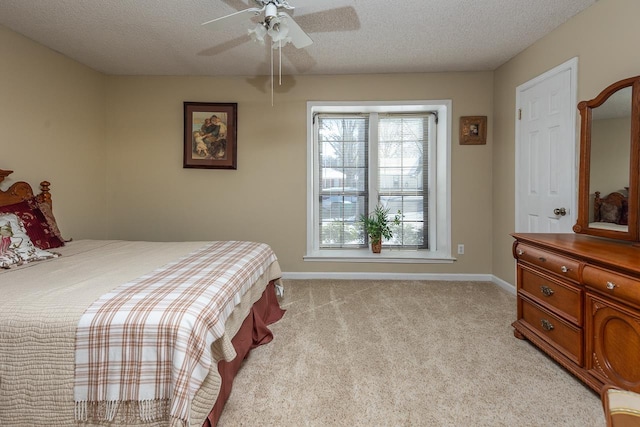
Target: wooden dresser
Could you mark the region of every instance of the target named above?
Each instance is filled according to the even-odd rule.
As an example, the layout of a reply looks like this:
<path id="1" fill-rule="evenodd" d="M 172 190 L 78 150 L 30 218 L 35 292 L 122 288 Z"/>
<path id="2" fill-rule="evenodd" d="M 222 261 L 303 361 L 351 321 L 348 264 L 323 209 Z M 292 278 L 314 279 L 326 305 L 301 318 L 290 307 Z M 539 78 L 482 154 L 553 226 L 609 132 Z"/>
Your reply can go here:
<path id="1" fill-rule="evenodd" d="M 599 391 L 604 384 L 611 384 L 640 393 L 640 247 L 630 243 L 578 234 L 514 234 L 513 254 L 517 261 L 517 319 L 513 324 L 515 337 L 527 339 L 595 390 Z"/>

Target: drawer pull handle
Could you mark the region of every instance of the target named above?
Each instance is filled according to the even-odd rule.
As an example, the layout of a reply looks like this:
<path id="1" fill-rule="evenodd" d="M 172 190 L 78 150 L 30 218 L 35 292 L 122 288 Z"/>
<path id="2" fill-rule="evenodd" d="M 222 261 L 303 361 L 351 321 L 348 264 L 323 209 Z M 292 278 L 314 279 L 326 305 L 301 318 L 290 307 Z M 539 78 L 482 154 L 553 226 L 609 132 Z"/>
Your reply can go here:
<path id="1" fill-rule="evenodd" d="M 564 273 L 566 273 L 571 270 L 567 267 L 563 265 L 562 267 L 561 265 L 561 271 Z"/>
<path id="2" fill-rule="evenodd" d="M 517 253 L 520 256 L 524 255 L 525 252 L 523 251 L 525 250 L 519 249 L 518 248 Z"/>
<path id="3" fill-rule="evenodd" d="M 543 294 L 548 297 L 552 296 L 554 294 L 554 290 L 547 286 L 541 286 L 541 289 L 540 287 L 542 294 Z"/>
<path id="4" fill-rule="evenodd" d="M 545 319 L 542 319 L 541 322 L 542 328 L 547 331 L 550 331 L 554 329 L 554 325 L 552 323 Z"/>
<path id="5" fill-rule="evenodd" d="M 546 262 L 546 258 L 542 257 L 537 258 L 542 262 Z"/>
<path id="6" fill-rule="evenodd" d="M 618 286 L 614 283 L 609 281 L 606 283 L 606 287 L 608 290 L 612 290 Z"/>

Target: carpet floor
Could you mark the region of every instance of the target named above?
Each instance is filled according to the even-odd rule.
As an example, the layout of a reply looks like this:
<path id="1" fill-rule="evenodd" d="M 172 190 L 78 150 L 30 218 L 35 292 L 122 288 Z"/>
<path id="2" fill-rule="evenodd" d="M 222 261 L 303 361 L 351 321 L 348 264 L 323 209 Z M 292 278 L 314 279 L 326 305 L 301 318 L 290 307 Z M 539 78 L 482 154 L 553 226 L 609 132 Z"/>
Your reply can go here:
<path id="1" fill-rule="evenodd" d="M 287 280 L 281 306 L 287 310 L 284 318 L 272 326 L 274 341 L 253 351 L 237 375 L 232 392 L 219 423 L 220 427 L 241 426 L 550 426 L 603 427 L 605 423 L 599 396 L 528 342 L 514 338 L 511 324 L 516 318 L 516 297 L 491 283 L 479 282 L 367 281 L 363 280 Z"/>

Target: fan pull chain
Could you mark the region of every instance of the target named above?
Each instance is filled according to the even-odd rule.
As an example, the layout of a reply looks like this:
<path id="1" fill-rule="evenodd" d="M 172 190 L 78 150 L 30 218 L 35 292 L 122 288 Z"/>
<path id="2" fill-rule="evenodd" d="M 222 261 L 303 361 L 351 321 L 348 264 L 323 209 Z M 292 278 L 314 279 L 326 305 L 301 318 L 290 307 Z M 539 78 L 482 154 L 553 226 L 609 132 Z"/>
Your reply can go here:
<path id="1" fill-rule="evenodd" d="M 272 47 L 270 54 L 271 59 L 270 70 L 271 98 L 271 105 L 274 106 L 274 57 L 273 53 L 274 49 Z M 282 41 L 280 40 L 278 41 L 279 61 L 279 85 L 282 86 Z"/>
<path id="2" fill-rule="evenodd" d="M 282 85 L 282 42 L 283 41 L 279 40 L 279 85 Z"/>

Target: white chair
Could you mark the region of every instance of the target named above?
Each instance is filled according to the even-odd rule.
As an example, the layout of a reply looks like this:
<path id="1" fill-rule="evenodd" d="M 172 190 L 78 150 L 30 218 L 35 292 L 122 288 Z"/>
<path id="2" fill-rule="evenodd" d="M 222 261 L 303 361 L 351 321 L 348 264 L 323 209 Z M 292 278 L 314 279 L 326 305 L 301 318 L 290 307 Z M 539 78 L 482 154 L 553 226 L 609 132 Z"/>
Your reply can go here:
<path id="1" fill-rule="evenodd" d="M 640 427 L 640 394 L 634 392 L 623 390 L 617 387 L 610 385 L 605 385 L 601 391 L 601 397 L 607 425 L 607 427 Z"/>

